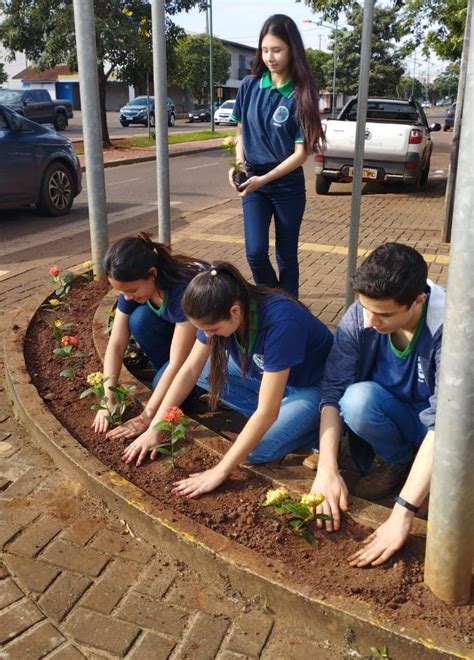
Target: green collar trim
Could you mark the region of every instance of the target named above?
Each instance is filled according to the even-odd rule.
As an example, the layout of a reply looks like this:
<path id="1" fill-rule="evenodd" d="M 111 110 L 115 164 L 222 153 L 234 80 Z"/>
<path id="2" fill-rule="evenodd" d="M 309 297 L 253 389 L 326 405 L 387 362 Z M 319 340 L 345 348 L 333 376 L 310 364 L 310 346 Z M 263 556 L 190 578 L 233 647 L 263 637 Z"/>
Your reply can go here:
<path id="1" fill-rule="evenodd" d="M 391 335 L 389 335 L 389 342 L 391 349 L 395 356 L 402 359 L 406 358 L 410 355 L 414 348 L 424 325 L 427 311 L 428 302 L 426 299 L 423 305 L 422 314 L 415 330 L 415 332 L 409 344 L 401 351 L 395 347 L 392 341 Z"/>
<path id="2" fill-rule="evenodd" d="M 149 300 L 146 301 L 147 306 L 156 314 L 161 317 L 165 312 L 167 307 L 168 301 L 168 291 L 164 289 L 163 301 L 159 308 L 158 308 Z"/>
<path id="3" fill-rule="evenodd" d="M 251 353 L 254 347 L 257 337 L 258 321 L 257 304 L 256 300 L 252 299 L 250 303 L 250 325 L 249 342 L 248 353 Z M 237 333 L 234 333 L 235 340 L 239 349 L 242 354 L 246 352 L 244 346 L 241 345 L 238 339 Z"/>
<path id="4" fill-rule="evenodd" d="M 268 88 L 277 90 L 281 94 L 287 98 L 290 98 L 294 93 L 294 88 L 293 83 L 289 80 L 279 87 L 275 86 L 272 81 L 270 72 L 267 70 L 263 75 L 260 80 L 260 88 L 264 89 Z"/>

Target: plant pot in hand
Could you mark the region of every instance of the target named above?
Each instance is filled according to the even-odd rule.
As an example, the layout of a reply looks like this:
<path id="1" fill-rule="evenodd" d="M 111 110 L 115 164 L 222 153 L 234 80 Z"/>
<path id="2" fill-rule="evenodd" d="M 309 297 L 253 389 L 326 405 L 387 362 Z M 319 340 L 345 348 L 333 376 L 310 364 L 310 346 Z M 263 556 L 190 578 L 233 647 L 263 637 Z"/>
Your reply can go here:
<path id="1" fill-rule="evenodd" d="M 246 172 L 242 171 L 237 171 L 233 173 L 232 178 L 234 183 L 239 191 L 241 190 L 241 185 L 247 181 L 249 177 L 248 176 Z"/>

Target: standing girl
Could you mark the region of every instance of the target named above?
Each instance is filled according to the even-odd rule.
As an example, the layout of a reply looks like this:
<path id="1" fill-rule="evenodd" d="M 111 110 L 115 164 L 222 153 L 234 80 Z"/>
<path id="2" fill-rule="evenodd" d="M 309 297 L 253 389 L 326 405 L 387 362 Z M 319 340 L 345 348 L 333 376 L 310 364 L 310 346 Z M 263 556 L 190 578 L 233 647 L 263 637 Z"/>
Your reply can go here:
<path id="1" fill-rule="evenodd" d="M 152 241 L 146 233 L 140 233 L 137 238 L 127 238 L 120 240 L 110 247 L 104 259 L 105 271 L 111 285 L 119 294 L 114 321 L 104 360 L 105 392 L 110 406 L 113 402 L 113 394 L 108 388 L 117 384 L 126 348 L 131 333 L 157 371 L 153 381 L 153 393 L 141 415 L 108 432 L 107 438 L 131 438 L 144 432 L 148 427 L 172 381 L 187 357 L 195 341 L 196 329 L 186 318 L 182 309 L 182 298 L 188 282 L 207 265 L 184 256 L 172 254 L 166 246 Z M 99 410 L 93 423 L 94 430 L 100 434 L 108 430 L 108 410 Z"/>
<path id="2" fill-rule="evenodd" d="M 161 433 L 153 428 L 155 423 L 162 420 L 167 409 L 182 402 L 196 383 L 211 393 L 211 407 L 215 407 L 219 399 L 231 408 L 244 414 L 249 419 L 231 448 L 216 466 L 175 484 L 174 493 L 190 497 L 214 490 L 244 458 L 253 463 L 273 461 L 298 448 L 316 445 L 319 421 L 319 385 L 328 353 L 332 345 L 332 335 L 325 325 L 312 315 L 306 307 L 283 292 L 271 291 L 249 284 L 235 267 L 228 263 L 222 262 L 195 277 L 189 284 L 183 299 L 183 307 L 187 317 L 198 329 L 195 345 L 169 390 L 148 430 L 128 446 L 123 455 L 126 463 L 136 460 L 138 466 L 150 450 L 152 459 L 157 452 L 152 448 L 160 442 Z M 202 371 L 210 357 L 210 366 Z"/>
<path id="3" fill-rule="evenodd" d="M 243 163 L 249 179 L 238 187 L 233 182 L 234 167 L 229 172 L 230 185 L 242 193 L 246 254 L 256 284 L 273 288 L 278 286 L 298 297 L 299 273 L 297 252 L 299 233 L 306 202 L 303 166 L 309 154 L 316 151 L 323 138 L 318 106 L 318 98 L 300 34 L 294 21 L 286 15 L 276 14 L 267 19 L 261 31 L 253 75 L 245 78 L 239 90 L 231 119 L 238 122 L 238 133 L 236 145 L 236 161 Z M 279 273 L 278 277 L 269 259 L 269 229 L 272 216 L 275 220 L 276 257 Z"/>

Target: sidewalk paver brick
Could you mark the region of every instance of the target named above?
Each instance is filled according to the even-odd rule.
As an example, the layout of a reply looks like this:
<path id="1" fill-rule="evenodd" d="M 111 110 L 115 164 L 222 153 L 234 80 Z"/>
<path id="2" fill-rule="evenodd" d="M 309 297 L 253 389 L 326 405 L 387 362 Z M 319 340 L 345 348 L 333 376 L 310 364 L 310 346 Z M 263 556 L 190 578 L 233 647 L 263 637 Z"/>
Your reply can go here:
<path id="1" fill-rule="evenodd" d="M 48 660 L 83 660 L 85 657 L 76 647 L 70 644 L 67 644 L 59 649 L 48 656 Z"/>
<path id="2" fill-rule="evenodd" d="M 120 560 L 116 560 L 108 565 L 100 579 L 85 595 L 81 601 L 81 605 L 87 608 L 103 614 L 110 614 L 124 596 L 127 591 L 136 580 L 141 568 L 139 565 L 129 562 L 124 562 Z"/>
<path id="3" fill-rule="evenodd" d="M 235 653 L 248 654 L 258 657 L 262 650 L 272 629 L 274 621 L 271 616 L 258 612 L 249 612 L 242 615 L 239 620 L 235 622 L 230 635 L 225 644 L 226 649 Z"/>
<path id="4" fill-rule="evenodd" d="M 153 561 L 134 586 L 133 590 L 150 597 L 161 599 L 169 589 L 177 574 L 176 568 L 169 562 L 165 562 L 160 558 Z"/>
<path id="5" fill-rule="evenodd" d="M 54 541 L 45 551 L 41 556 L 44 560 L 67 570 L 95 577 L 99 575 L 105 566 L 110 561 L 110 556 L 93 548 L 87 547 L 82 548 L 65 542 L 59 539 Z"/>
<path id="6" fill-rule="evenodd" d="M 49 622 L 45 622 L 36 627 L 8 645 L 0 656 L 6 660 L 37 660 L 45 656 L 64 643 L 65 639 L 63 635 Z"/>
<path id="7" fill-rule="evenodd" d="M 44 616 L 35 604 L 28 600 L 23 600 L 0 613 L 0 643 L 4 643 L 12 639 L 44 618 Z"/>
<path id="8" fill-rule="evenodd" d="M 91 584 L 91 580 L 84 576 L 63 572 L 52 585 L 43 596 L 39 599 L 38 604 L 44 613 L 55 622 L 60 622 L 62 620 Z"/>
<path id="9" fill-rule="evenodd" d="M 175 645 L 175 642 L 155 634 L 148 632 L 146 632 L 137 643 L 130 655 L 127 656 L 128 660 L 167 660 L 172 652 Z"/>
<path id="10" fill-rule="evenodd" d="M 11 572 L 26 590 L 39 593 L 43 593 L 56 577 L 59 573 L 58 569 L 40 561 L 6 554 L 3 559 Z"/>
<path id="11" fill-rule="evenodd" d="M 34 557 L 61 531 L 61 527 L 58 523 L 58 520 L 48 515 L 44 515 L 34 522 L 9 545 L 8 550 L 11 554 L 19 555 L 27 557 Z"/>
<path id="12" fill-rule="evenodd" d="M 23 592 L 20 590 L 12 579 L 7 579 L 2 581 L 0 591 L 0 610 L 6 607 L 19 600 L 23 597 Z"/>
<path id="13" fill-rule="evenodd" d="M 175 638 L 179 638 L 183 632 L 187 621 L 187 614 L 179 609 L 156 600 L 148 598 L 137 593 L 130 593 L 119 607 L 116 613 L 118 618 L 169 636 Z"/>
<path id="14" fill-rule="evenodd" d="M 207 660 L 215 657 L 223 640 L 229 626 L 229 620 L 215 617 L 202 613 L 198 613 L 183 643 L 179 649 L 179 653 L 180 657 L 195 660 Z"/>
<path id="15" fill-rule="evenodd" d="M 76 608 L 66 622 L 65 627 L 72 637 L 77 641 L 92 647 L 123 657 L 139 634 L 140 629 L 136 626 L 80 608 Z"/>
<path id="16" fill-rule="evenodd" d="M 92 547 L 125 560 L 132 560 L 144 564 L 152 557 L 154 552 L 152 548 L 141 540 L 124 535 L 109 529 L 104 529 L 97 533 L 91 544 Z"/>
<path id="17" fill-rule="evenodd" d="M 95 520 L 88 516 L 82 516 L 72 524 L 62 533 L 61 538 L 67 542 L 76 543 L 80 545 L 86 545 L 96 533 L 104 524 L 104 520 Z"/>

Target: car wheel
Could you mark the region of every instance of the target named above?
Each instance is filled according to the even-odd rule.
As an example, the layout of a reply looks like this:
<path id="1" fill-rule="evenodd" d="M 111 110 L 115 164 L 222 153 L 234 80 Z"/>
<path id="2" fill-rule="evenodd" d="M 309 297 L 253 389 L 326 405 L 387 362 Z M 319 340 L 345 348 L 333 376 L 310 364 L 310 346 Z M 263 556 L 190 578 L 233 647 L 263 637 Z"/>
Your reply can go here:
<path id="1" fill-rule="evenodd" d="M 430 159 L 429 157 L 421 173 L 419 182 L 420 186 L 424 186 L 427 183 L 429 175 L 430 165 Z"/>
<path id="2" fill-rule="evenodd" d="M 317 175 L 316 178 L 316 184 L 315 186 L 317 194 L 321 195 L 325 195 L 328 194 L 331 183 L 331 182 L 328 178 L 321 175 Z"/>
<path id="3" fill-rule="evenodd" d="M 59 162 L 53 162 L 47 168 L 42 181 L 38 206 L 39 210 L 47 215 L 54 216 L 59 216 L 67 214 L 70 210 L 73 202 L 74 194 L 74 181 L 73 176 L 67 166 Z"/>
<path id="4" fill-rule="evenodd" d="M 175 112 L 171 112 L 168 117 L 168 126 L 172 127 L 175 126 L 176 122 Z"/>
<path id="5" fill-rule="evenodd" d="M 154 113 L 150 113 L 149 120 L 149 126 L 152 128 L 156 127 L 155 126 L 155 117 Z M 147 125 L 146 123 L 145 125 Z"/>
<path id="6" fill-rule="evenodd" d="M 60 112 L 55 117 L 53 123 L 53 125 L 56 131 L 62 131 L 66 129 L 68 125 L 68 121 L 66 116 L 64 113 Z"/>
<path id="7" fill-rule="evenodd" d="M 129 126 L 129 122 L 127 121 L 123 121 L 121 120 L 120 122 L 122 127 L 127 127 Z"/>

